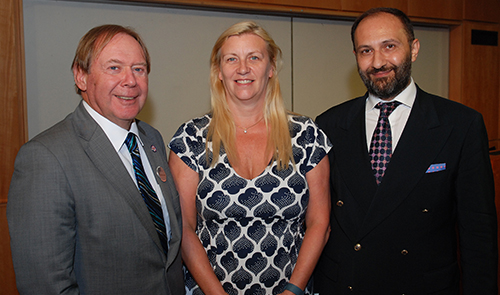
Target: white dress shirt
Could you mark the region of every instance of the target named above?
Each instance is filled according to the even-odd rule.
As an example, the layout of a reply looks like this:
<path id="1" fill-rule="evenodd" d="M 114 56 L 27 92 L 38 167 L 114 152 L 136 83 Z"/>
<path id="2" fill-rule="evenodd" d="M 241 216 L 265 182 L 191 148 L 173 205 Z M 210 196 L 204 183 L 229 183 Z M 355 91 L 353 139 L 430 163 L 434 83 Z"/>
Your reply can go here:
<path id="1" fill-rule="evenodd" d="M 412 108 L 415 100 L 417 89 L 412 77 L 410 84 L 397 96 L 392 101 L 398 101 L 402 103 L 389 115 L 389 120 L 391 128 L 393 152 L 394 152 L 396 148 L 410 114 Z M 380 110 L 374 107 L 380 102 L 391 102 L 389 101 L 385 101 L 371 94 L 367 97 L 365 108 L 366 114 L 366 134 L 367 150 L 369 151 L 370 147 L 370 143 L 379 118 Z"/>
<path id="2" fill-rule="evenodd" d="M 135 134 L 137 138 L 139 151 L 144 169 L 148 179 L 156 193 L 160 201 L 164 218 L 166 229 L 167 238 L 169 242 L 171 237 L 171 232 L 169 216 L 162 191 L 154 176 L 154 174 L 146 154 L 144 150 L 143 143 L 139 135 L 137 124 L 134 119 L 129 130 L 124 129 L 109 120 L 97 112 L 84 101 L 83 102 L 84 106 L 87 111 L 103 130 L 115 149 L 138 189 L 138 186 L 134 170 L 131 156 L 125 143 L 124 143 L 129 131 Z"/>

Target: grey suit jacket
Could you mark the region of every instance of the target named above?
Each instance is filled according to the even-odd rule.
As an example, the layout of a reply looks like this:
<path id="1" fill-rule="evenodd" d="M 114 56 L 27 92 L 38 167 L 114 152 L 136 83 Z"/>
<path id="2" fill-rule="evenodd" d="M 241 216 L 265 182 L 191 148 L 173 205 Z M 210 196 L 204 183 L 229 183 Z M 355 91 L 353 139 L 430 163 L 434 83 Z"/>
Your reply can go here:
<path id="1" fill-rule="evenodd" d="M 153 172 L 160 166 L 166 171 L 167 181 L 163 183 L 157 175 L 169 212 L 172 236 L 169 245 L 168 257 L 164 254 L 150 215 L 140 193 L 104 132 L 91 117 L 80 103 L 76 110 L 62 121 L 34 138 L 23 146 L 17 156 L 9 193 L 7 212 L 14 266 L 18 290 L 23 294 L 185 294 L 180 254 L 181 230 L 181 217 L 178 196 L 167 164 L 166 149 L 160 133 L 144 122 L 138 122 L 138 128 Z"/>

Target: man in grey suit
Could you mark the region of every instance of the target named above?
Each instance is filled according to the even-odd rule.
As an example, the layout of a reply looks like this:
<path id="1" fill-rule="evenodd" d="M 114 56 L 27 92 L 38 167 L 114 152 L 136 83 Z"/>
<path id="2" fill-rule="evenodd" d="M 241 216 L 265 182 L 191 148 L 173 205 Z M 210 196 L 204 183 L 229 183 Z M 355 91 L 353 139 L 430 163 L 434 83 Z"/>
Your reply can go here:
<path id="1" fill-rule="evenodd" d="M 150 70 L 150 59 L 145 45 L 138 34 L 130 29 L 115 25 L 104 25 L 92 29 L 80 40 L 72 66 L 77 91 L 83 98 L 76 110 L 59 123 L 35 137 L 22 147 L 17 157 L 10 188 L 7 210 L 13 260 L 18 290 L 22 294 L 184 294 L 184 286 L 179 247 L 181 240 L 181 220 L 178 196 L 167 164 L 166 149 L 160 133 L 147 124 L 135 119 L 145 103 L 148 91 L 148 74 Z"/>

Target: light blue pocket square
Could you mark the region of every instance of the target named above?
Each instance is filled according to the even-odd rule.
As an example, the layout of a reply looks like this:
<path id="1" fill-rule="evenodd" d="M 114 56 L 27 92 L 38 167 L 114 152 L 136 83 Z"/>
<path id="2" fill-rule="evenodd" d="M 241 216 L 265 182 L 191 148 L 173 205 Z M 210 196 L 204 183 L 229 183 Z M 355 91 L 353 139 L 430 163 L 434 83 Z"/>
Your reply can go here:
<path id="1" fill-rule="evenodd" d="M 431 173 L 446 170 L 446 163 L 441 163 L 437 164 L 434 164 L 430 165 L 426 172 L 427 173 Z"/>

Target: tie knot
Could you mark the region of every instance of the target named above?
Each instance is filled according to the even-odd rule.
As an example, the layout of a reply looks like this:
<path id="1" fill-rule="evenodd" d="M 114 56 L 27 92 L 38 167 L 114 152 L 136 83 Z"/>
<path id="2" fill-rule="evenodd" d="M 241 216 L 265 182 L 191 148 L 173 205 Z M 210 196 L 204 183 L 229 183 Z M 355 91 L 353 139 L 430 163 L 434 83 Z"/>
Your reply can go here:
<path id="1" fill-rule="evenodd" d="M 375 107 L 375 108 L 380 109 L 380 116 L 385 117 L 387 117 L 402 103 L 397 101 L 393 101 L 391 102 L 385 103 L 379 102 Z"/>

